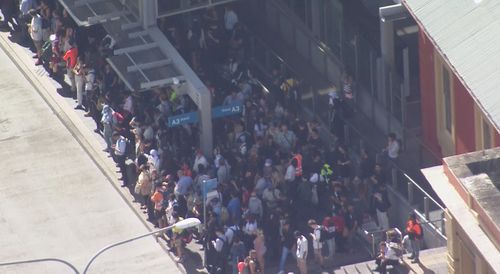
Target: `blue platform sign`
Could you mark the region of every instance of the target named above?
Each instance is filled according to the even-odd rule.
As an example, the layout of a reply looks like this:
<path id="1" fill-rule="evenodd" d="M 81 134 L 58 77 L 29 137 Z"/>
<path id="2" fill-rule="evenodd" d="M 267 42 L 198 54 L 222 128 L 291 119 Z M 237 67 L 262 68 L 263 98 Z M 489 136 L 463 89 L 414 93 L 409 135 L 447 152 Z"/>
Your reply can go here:
<path id="1" fill-rule="evenodd" d="M 199 121 L 198 112 L 188 112 L 190 113 L 186 113 L 179 115 L 168 117 L 168 126 L 170 127 L 174 127 L 181 126 L 185 124 L 189 124 L 196 123 Z"/>
<path id="2" fill-rule="evenodd" d="M 211 191 L 216 189 L 218 184 L 218 182 L 216 178 L 212 179 L 206 180 L 204 180 L 202 186 L 203 197 L 204 197 Z"/>
<path id="3" fill-rule="evenodd" d="M 216 107 L 212 109 L 212 117 L 213 119 L 218 118 L 229 116 L 241 113 L 243 110 L 243 105 L 241 104 L 234 104 L 230 105 L 227 105 Z"/>

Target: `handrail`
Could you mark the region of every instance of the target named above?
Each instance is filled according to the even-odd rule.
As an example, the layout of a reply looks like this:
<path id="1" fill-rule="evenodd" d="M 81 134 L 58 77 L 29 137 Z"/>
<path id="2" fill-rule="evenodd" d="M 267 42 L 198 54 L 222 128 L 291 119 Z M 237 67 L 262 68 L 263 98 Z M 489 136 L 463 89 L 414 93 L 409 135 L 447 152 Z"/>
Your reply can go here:
<path id="1" fill-rule="evenodd" d="M 445 209 L 444 207 L 439 204 L 441 203 L 439 203 L 420 186 L 410 177 L 405 173 L 403 173 L 404 176 L 426 196 L 430 198 L 429 199 L 437 205 L 440 209 L 444 211 Z"/>
<path id="2" fill-rule="evenodd" d="M 75 272 L 73 273 L 79 274 L 79 272 L 75 266 L 68 262 L 64 260 L 55 258 L 43 258 L 41 259 L 25 260 L 21 261 L 17 261 L 2 263 L 0 263 L 0 266 L 7 266 L 21 264 L 37 263 L 42 262 L 56 262 L 61 263 L 67 266 L 73 270 Z"/>

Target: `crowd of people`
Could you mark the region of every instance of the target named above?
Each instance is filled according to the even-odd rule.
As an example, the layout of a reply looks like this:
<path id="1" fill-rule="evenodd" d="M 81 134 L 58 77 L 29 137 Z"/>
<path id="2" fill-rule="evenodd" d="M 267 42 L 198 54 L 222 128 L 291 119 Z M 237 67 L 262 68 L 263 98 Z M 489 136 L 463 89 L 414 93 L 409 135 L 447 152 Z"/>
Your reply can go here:
<path id="1" fill-rule="evenodd" d="M 343 144 L 342 119 L 335 118 L 332 139 L 325 143 L 320 136 L 324 130 L 316 120 L 306 121 L 300 117 L 301 82 L 277 67 L 268 78 L 257 81 L 248 54 L 250 35 L 239 21 L 237 13 L 229 6 L 198 11 L 185 16 L 162 18 L 158 23 L 160 28 L 211 91 L 213 106 L 238 104 L 244 106 L 243 114 L 213 121 L 214 149 L 211 153 L 198 148 L 199 138 L 197 124 L 190 124 L 174 128 L 168 127 L 168 117 L 196 110 L 196 106 L 187 95 L 178 94 L 175 86 L 139 92 L 128 91 L 104 59 L 110 52 L 103 39 L 106 35 L 100 27 L 79 28 L 56 0 L 20 0 L 4 0 L 0 6 L 7 26 L 23 40 L 31 37 L 36 50 L 36 65 L 44 64 L 54 78 L 62 78 L 65 74 L 70 83 L 67 93 L 76 99 L 75 109 L 86 111 L 85 115 L 94 119 L 97 133 L 102 135 L 106 144 L 104 150 L 111 155 L 121 170 L 123 187 L 129 187 L 151 223 L 160 229 L 187 217 L 196 217 L 203 221 L 204 227 L 198 231 L 174 230 L 159 236 L 167 241 L 181 263 L 185 258 L 185 246 L 195 237 L 207 254 L 206 266 L 210 273 L 265 273 L 270 262 L 278 262 L 279 273 L 285 273 L 289 256 L 296 259 L 300 273 L 307 273 L 307 258 L 312 257 L 322 269 L 335 259 L 336 252 L 353 252 L 355 234 L 365 221 L 373 218 L 381 229 L 389 229 L 388 210 L 391 205 L 386 188 L 387 178 L 383 164 L 376 163 L 372 153 L 362 149 L 356 156 Z M 337 118 L 348 114 L 345 107 L 355 95 L 350 77 L 345 77 L 343 88 L 339 92 L 331 91 L 329 103 Z M 395 136 L 390 134 L 387 150 L 388 158 L 397 159 L 399 147 Z M 203 188 L 206 180 L 217 179 L 216 194 L 205 200 Z"/>

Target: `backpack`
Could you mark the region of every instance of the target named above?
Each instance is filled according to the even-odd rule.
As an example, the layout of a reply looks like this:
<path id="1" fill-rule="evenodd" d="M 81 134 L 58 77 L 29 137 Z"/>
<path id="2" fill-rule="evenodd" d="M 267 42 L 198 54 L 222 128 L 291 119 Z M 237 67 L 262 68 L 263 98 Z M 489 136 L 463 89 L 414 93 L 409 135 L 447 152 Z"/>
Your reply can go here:
<path id="1" fill-rule="evenodd" d="M 42 45 L 41 56 L 42 61 L 47 64 L 48 63 L 49 63 L 52 57 L 52 44 L 50 40 L 48 41 L 47 41 Z"/>
<path id="2" fill-rule="evenodd" d="M 221 252 L 218 254 L 224 257 L 225 258 L 227 258 L 229 254 L 230 249 L 229 244 L 228 244 L 226 239 L 223 237 L 217 237 L 217 239 L 219 239 L 223 242 L 223 246 Z"/>
<path id="3" fill-rule="evenodd" d="M 233 241 L 235 236 L 236 237 L 237 236 L 241 241 L 243 238 L 243 233 L 239 226 L 232 226 L 227 229 L 230 229 L 233 233 Z"/>
<path id="4" fill-rule="evenodd" d="M 327 229 L 327 228 L 323 226 L 319 226 L 320 234 L 320 242 L 325 242 L 330 239 L 333 238 L 333 234 L 330 234 Z"/>

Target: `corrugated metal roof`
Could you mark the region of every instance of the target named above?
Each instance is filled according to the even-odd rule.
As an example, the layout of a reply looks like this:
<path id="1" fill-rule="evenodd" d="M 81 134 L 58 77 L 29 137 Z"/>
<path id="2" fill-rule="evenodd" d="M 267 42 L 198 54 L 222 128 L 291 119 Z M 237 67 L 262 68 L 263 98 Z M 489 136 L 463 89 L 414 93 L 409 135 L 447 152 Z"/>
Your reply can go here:
<path id="1" fill-rule="evenodd" d="M 455 71 L 485 114 L 500 133 L 500 6 L 500 1 L 494 0 L 403 0 L 404 4 L 434 42 L 437 48 Z"/>

